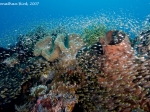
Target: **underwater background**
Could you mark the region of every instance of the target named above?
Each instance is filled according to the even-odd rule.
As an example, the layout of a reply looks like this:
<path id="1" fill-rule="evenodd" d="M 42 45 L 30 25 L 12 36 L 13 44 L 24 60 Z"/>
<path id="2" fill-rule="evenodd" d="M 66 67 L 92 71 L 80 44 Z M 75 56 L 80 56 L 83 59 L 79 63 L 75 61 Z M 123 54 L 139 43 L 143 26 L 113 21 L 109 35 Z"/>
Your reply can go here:
<path id="1" fill-rule="evenodd" d="M 26 0 L 10 0 L 12 1 L 1 0 L 0 3 L 0 112 L 150 112 L 150 0 L 48 0 L 40 0 L 36 1 Z"/>
<path id="2" fill-rule="evenodd" d="M 137 27 L 141 27 L 142 23 L 147 24 L 143 22 L 149 22 L 150 16 L 149 18 L 150 2 L 149 0 L 140 1 L 142 0 L 131 0 L 133 1 L 127 0 L 103 0 L 105 1 L 99 0 L 83 0 L 79 1 L 73 0 L 66 0 L 64 1 L 60 0 L 54 1 L 56 0 L 46 1 L 37 1 L 39 5 L 31 5 L 32 1 L 19 1 L 15 0 L 9 1 L 1 0 L 2 3 L 12 2 L 27 2 L 28 6 L 25 5 L 21 6 L 9 6 L 11 5 L 5 6 L 1 5 L 0 10 L 1 8 L 0 29 L 0 38 L 4 39 L 10 37 L 10 38 L 14 38 L 19 34 L 26 32 L 30 29 L 30 30 L 36 26 L 40 24 L 47 25 L 49 28 L 51 23 L 59 24 L 63 22 L 72 24 L 71 21 L 74 21 L 74 24 L 78 24 L 80 27 L 80 24 L 84 23 L 85 25 L 90 24 L 94 21 L 98 22 L 99 17 L 103 14 L 105 15 L 107 19 L 112 18 L 116 23 L 113 24 L 121 24 L 114 19 L 121 18 L 122 18 L 121 22 L 123 23 L 127 21 L 131 20 L 133 25 L 137 24 L 136 28 Z M 55 26 L 54 24 L 51 27 Z M 132 22 L 136 22 L 135 24 Z"/>

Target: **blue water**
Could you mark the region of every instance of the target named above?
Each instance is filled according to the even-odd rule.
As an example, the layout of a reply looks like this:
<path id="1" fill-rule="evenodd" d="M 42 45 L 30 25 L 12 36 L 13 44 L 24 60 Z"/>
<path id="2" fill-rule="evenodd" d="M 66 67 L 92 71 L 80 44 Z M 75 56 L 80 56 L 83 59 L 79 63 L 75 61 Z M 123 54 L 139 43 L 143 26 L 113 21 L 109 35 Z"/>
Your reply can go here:
<path id="1" fill-rule="evenodd" d="M 34 6 L 29 4 L 34 1 L 30 0 L 10 0 L 12 1 L 1 0 L 0 3 L 15 2 L 27 2 L 29 6 L 6 6 L 0 5 L 0 39 L 10 37 L 10 35 L 14 36 L 13 39 L 19 33 L 23 33 L 24 29 L 26 31 L 31 29 L 26 25 L 30 25 L 33 27 L 38 24 L 42 23 L 47 22 L 53 19 L 58 19 L 66 17 L 75 17 L 80 16 L 84 17 L 89 16 L 96 16 L 94 15 L 99 14 L 103 13 L 107 15 L 109 12 L 109 15 L 113 16 L 118 15 L 123 16 L 127 16 L 124 18 L 129 18 L 131 17 L 136 19 L 140 22 L 144 21 L 147 19 L 148 22 L 150 22 L 150 18 L 149 17 L 147 18 L 148 15 L 150 15 L 150 0 L 36 0 L 39 4 Z M 121 14 L 123 13 L 124 15 Z"/>

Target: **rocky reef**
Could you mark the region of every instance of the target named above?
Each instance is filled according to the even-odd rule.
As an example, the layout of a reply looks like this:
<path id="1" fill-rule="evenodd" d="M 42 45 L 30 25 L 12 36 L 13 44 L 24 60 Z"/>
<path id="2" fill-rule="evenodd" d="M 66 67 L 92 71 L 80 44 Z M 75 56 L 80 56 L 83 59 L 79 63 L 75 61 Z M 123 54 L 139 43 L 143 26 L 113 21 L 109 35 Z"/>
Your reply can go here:
<path id="1" fill-rule="evenodd" d="M 15 112 L 61 112 L 59 111 L 68 112 L 108 112 L 112 111 L 117 112 L 128 112 L 137 111 L 150 112 L 150 61 L 149 59 L 150 55 L 149 51 L 150 31 L 144 32 L 139 35 L 139 37 L 134 40 L 134 43 L 131 47 L 130 37 L 125 32 L 118 30 L 111 30 L 106 32 L 105 27 L 101 26 L 86 32 L 86 37 L 82 35 L 74 33 L 67 33 L 67 31 L 61 27 L 52 30 L 47 33 L 41 26 L 27 34 L 23 35 L 18 38 L 18 43 L 9 49 L 1 48 L 0 55 L 0 106 L 0 111 L 4 112 L 8 111 Z M 96 40 L 91 40 L 96 37 Z"/>

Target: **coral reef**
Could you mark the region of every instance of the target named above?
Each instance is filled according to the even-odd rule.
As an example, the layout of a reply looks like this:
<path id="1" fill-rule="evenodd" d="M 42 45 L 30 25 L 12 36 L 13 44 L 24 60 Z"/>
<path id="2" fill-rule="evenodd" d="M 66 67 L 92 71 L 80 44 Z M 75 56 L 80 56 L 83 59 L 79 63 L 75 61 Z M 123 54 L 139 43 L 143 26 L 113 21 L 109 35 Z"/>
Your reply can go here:
<path id="1" fill-rule="evenodd" d="M 19 63 L 19 60 L 17 58 L 17 54 L 14 53 L 11 57 L 5 59 L 2 63 L 4 63 L 8 66 L 11 67 L 15 67 L 13 66 Z"/>
<path id="2" fill-rule="evenodd" d="M 149 105 L 145 105 L 150 101 L 146 98 L 146 95 L 148 91 L 145 87 L 140 86 L 139 83 L 140 81 L 136 83 L 132 81 L 134 81 L 137 77 L 142 77 L 141 81 L 142 80 L 144 80 L 144 76 L 143 78 L 142 75 L 137 72 L 137 69 L 139 65 L 136 63 L 135 62 L 135 57 L 128 38 L 126 34 L 125 36 L 123 35 L 125 34 L 118 32 L 118 37 L 126 37 L 124 39 L 121 43 L 113 45 L 111 45 L 111 41 L 103 47 L 104 53 L 103 62 L 102 59 L 98 59 L 100 60 L 98 61 L 103 63 L 103 68 L 101 68 L 103 72 L 104 76 L 98 78 L 100 85 L 106 89 L 105 92 L 108 93 L 112 93 L 110 94 L 106 94 L 102 97 L 106 97 L 110 100 L 103 98 L 103 101 L 101 103 L 111 110 L 113 110 L 118 107 L 118 111 L 125 110 L 131 111 L 136 108 L 140 108 L 144 109 L 148 111 Z M 147 81 L 142 82 L 142 83 L 150 86 L 148 83 L 150 82 L 148 81 Z M 144 74 L 147 75 L 148 77 L 148 74 Z M 121 102 L 119 101 L 120 99 L 121 101 Z"/>
<path id="3" fill-rule="evenodd" d="M 92 74 L 88 73 L 90 72 L 83 74 L 84 73 L 80 71 L 80 70 L 76 69 L 76 71 L 74 70 L 69 71 L 63 74 L 62 76 L 64 81 L 66 82 L 63 82 L 71 85 L 75 84 L 77 85 L 75 91 L 76 89 L 75 93 L 78 97 L 78 104 L 79 110 L 77 111 L 83 111 L 83 110 L 88 112 L 90 111 L 94 111 L 92 112 L 96 111 L 96 109 L 95 104 L 97 103 L 95 98 L 94 99 L 94 95 L 96 97 L 99 93 L 98 91 L 100 91 L 100 87 L 98 83 L 97 83 L 98 81 L 96 76 Z M 100 106 L 99 104 L 98 106 Z M 74 110 L 72 111 L 74 112 Z"/>
<path id="4" fill-rule="evenodd" d="M 36 96 L 40 96 L 46 94 L 47 88 L 47 86 L 43 85 L 37 85 L 39 86 L 32 87 L 30 91 L 31 94 L 30 95 L 34 97 Z"/>
<path id="5" fill-rule="evenodd" d="M 88 46 L 91 45 L 92 45 L 96 42 L 98 42 L 98 41 L 101 37 L 105 36 L 106 31 L 106 27 L 103 25 L 93 25 L 85 29 L 84 30 L 84 31 L 82 35 L 82 37 L 84 41 Z"/>
<path id="6" fill-rule="evenodd" d="M 44 33 L 44 30 L 40 28 L 20 38 L 18 43 L 10 50 L 2 48 L 0 64 L 0 111 L 9 111 L 5 108 L 11 103 L 16 110 L 16 111 L 37 112 L 57 112 L 61 111 L 68 112 L 80 111 L 89 112 L 106 112 L 110 111 L 123 112 L 141 111 L 146 112 L 150 111 L 150 79 L 149 40 L 149 31 L 141 33 L 141 34 L 134 44 L 134 48 L 132 48 L 128 35 L 122 31 L 117 30 L 113 30 L 106 32 L 105 26 L 97 26 L 93 28 L 86 29 L 84 33 L 86 34 L 85 38 L 87 38 L 84 43 L 83 39 L 80 35 L 71 33 L 72 34 L 66 33 L 65 29 L 59 28 L 49 33 Z M 86 42 L 88 46 L 84 46 Z M 146 49 L 145 51 L 138 49 Z M 15 101 L 16 106 L 13 105 Z"/>
<path id="7" fill-rule="evenodd" d="M 15 108 L 16 112 L 29 112 L 29 109 L 30 111 L 32 106 L 34 106 L 30 103 L 32 102 L 27 102 L 29 103 L 25 103 L 24 105 L 19 106 L 15 105 Z"/>
<path id="8" fill-rule="evenodd" d="M 10 49 L 5 49 L 7 48 L 0 47 L 0 63 L 1 63 L 6 59 L 11 56 L 12 56 L 13 53 L 16 53 Z"/>
<path id="9" fill-rule="evenodd" d="M 18 40 L 18 45 L 21 45 L 24 49 L 28 49 L 28 50 L 32 51 L 37 40 L 38 40 L 46 36 L 47 35 L 49 34 L 46 34 L 45 29 L 41 26 L 40 26 L 36 28 L 32 31 L 25 35 L 19 35 Z"/>
<path id="10" fill-rule="evenodd" d="M 62 66 L 63 64 L 65 68 L 66 67 L 74 63 L 76 54 L 77 52 L 84 44 L 82 39 L 79 35 L 75 34 L 71 34 L 67 35 L 63 34 L 59 34 L 55 40 L 54 41 L 54 46 L 53 44 L 53 40 L 54 38 L 50 36 L 46 37 L 45 37 L 37 42 L 34 49 L 34 55 L 37 56 L 42 55 L 47 61 L 51 61 L 52 62 L 56 59 L 60 59 L 62 63 Z"/>
<path id="11" fill-rule="evenodd" d="M 74 106 L 77 101 L 78 98 L 76 97 L 74 93 L 75 93 L 74 88 L 75 88 L 75 84 L 74 86 L 70 86 L 64 85 L 65 84 L 61 82 L 57 82 L 57 84 L 54 84 L 52 90 L 50 90 L 50 92 L 42 97 L 39 98 L 36 105 L 35 106 L 33 110 L 33 112 L 44 112 L 42 111 L 49 112 L 60 112 L 58 111 L 72 112 Z"/>
<path id="12" fill-rule="evenodd" d="M 2 69 L 1 67 L 0 74 L 0 86 L 1 84 L 0 89 L 1 93 L 0 98 L 0 105 L 3 104 L 11 102 L 12 99 L 16 99 L 17 97 L 15 96 L 18 96 L 21 92 L 21 87 L 25 82 L 34 77 L 38 77 L 37 76 L 39 72 L 40 71 L 34 70 L 33 71 L 33 67 L 37 68 L 35 69 L 39 69 L 34 66 L 32 65 L 27 67 L 23 73 L 19 72 L 19 70 L 13 67 L 11 68 L 9 68 L 4 65 Z"/>
<path id="13" fill-rule="evenodd" d="M 147 30 L 149 31 L 143 32 L 136 38 L 135 39 L 135 43 L 134 47 L 137 51 L 138 57 L 143 57 L 150 58 L 149 55 L 150 57 L 150 51 L 149 53 L 150 49 L 150 30 Z"/>
<path id="14" fill-rule="evenodd" d="M 35 56 L 40 56 L 40 55 L 44 57 L 45 59 L 49 61 L 53 61 L 59 57 L 60 51 L 58 47 L 57 46 L 53 48 L 52 47 L 52 42 L 53 38 L 50 36 L 46 37 L 45 37 L 37 42 L 34 49 L 34 52 L 33 52 Z M 51 52 L 52 49 L 54 49 L 52 53 Z"/>
<path id="15" fill-rule="evenodd" d="M 45 84 L 48 82 L 46 81 L 52 81 L 54 77 L 55 73 L 55 72 L 51 70 L 49 72 L 49 68 L 48 70 L 44 71 L 40 78 L 40 81 Z"/>
<path id="16" fill-rule="evenodd" d="M 100 57 L 94 57 L 96 56 L 92 54 L 93 50 L 84 50 L 80 51 L 78 57 L 77 57 L 79 64 L 87 77 L 87 79 L 93 76 L 95 74 L 98 80 L 99 90 L 96 90 L 97 86 L 93 86 L 93 91 L 95 90 L 97 91 L 93 93 L 99 94 L 99 95 L 92 98 L 91 96 L 92 106 L 92 104 L 96 104 L 94 105 L 96 111 L 104 110 L 111 111 L 132 111 L 135 109 L 142 109 L 148 112 L 150 110 L 149 105 L 150 100 L 149 99 L 147 95 L 150 86 L 149 79 L 149 69 L 148 65 L 149 61 L 145 59 L 145 62 L 142 62 L 135 57 L 133 49 L 130 44 L 128 37 L 125 33 L 118 31 L 110 31 L 106 34 L 105 38 L 100 40 L 102 48 L 98 50 L 103 53 L 98 56 Z M 91 64 L 87 63 L 90 62 L 91 61 L 94 63 L 92 67 Z M 84 89 L 83 88 L 80 93 L 84 93 Z M 95 49 L 99 48 L 98 47 L 96 43 Z M 94 71 L 98 72 L 97 73 L 93 73 L 93 70 Z M 89 69 L 90 67 L 90 70 L 83 70 L 85 69 Z M 97 70 L 94 70 L 95 66 Z M 88 58 L 91 57 L 91 60 Z M 94 80 L 93 82 L 97 83 Z M 85 103 L 85 107 L 87 107 Z M 98 63 L 95 62 L 98 61 Z M 87 83 L 90 84 L 90 82 Z M 88 110 L 89 111 L 92 109 Z"/>
<path id="17" fill-rule="evenodd" d="M 40 60 L 42 59 L 38 58 L 33 58 L 28 62 L 24 63 L 24 65 L 17 66 L 13 67 L 6 66 L 6 64 L 2 63 L 0 65 L 0 93 L 1 91 L 0 98 L 0 106 L 4 107 L 2 106 L 9 103 L 14 100 L 12 99 L 17 99 L 21 94 L 25 94 L 25 90 L 23 90 L 27 88 L 26 84 L 24 87 L 23 85 L 31 79 L 32 79 L 31 83 L 33 83 L 37 82 L 41 75 L 43 70 L 44 70 L 50 66 L 50 64 L 44 63 L 45 62 Z M 39 62 L 43 62 L 41 63 L 39 65 Z"/>
<path id="18" fill-rule="evenodd" d="M 60 26 L 54 29 L 50 30 L 50 32 L 48 32 L 48 36 L 43 36 L 45 37 L 41 38 L 35 43 L 33 53 L 35 56 L 40 56 L 40 55 L 44 57 L 47 61 L 51 61 L 52 62 L 59 57 L 60 53 L 61 52 L 59 47 L 57 46 L 59 45 L 54 45 L 55 41 L 54 43 L 55 39 L 59 36 L 58 35 L 64 34 L 65 36 L 67 33 L 67 32 L 63 26 Z M 63 43 L 65 40 L 62 40 Z"/>
<path id="19" fill-rule="evenodd" d="M 60 36 L 59 34 L 55 41 L 55 45 L 58 46 L 59 46 L 60 50 L 61 50 L 60 59 L 64 68 L 69 66 L 71 65 L 75 65 L 75 63 L 76 55 L 78 51 L 84 44 L 82 39 L 79 35 L 75 34 L 69 34 L 68 37 L 68 42 L 66 46 L 65 43 L 65 38 L 67 38 L 64 34 L 60 34 Z"/>

